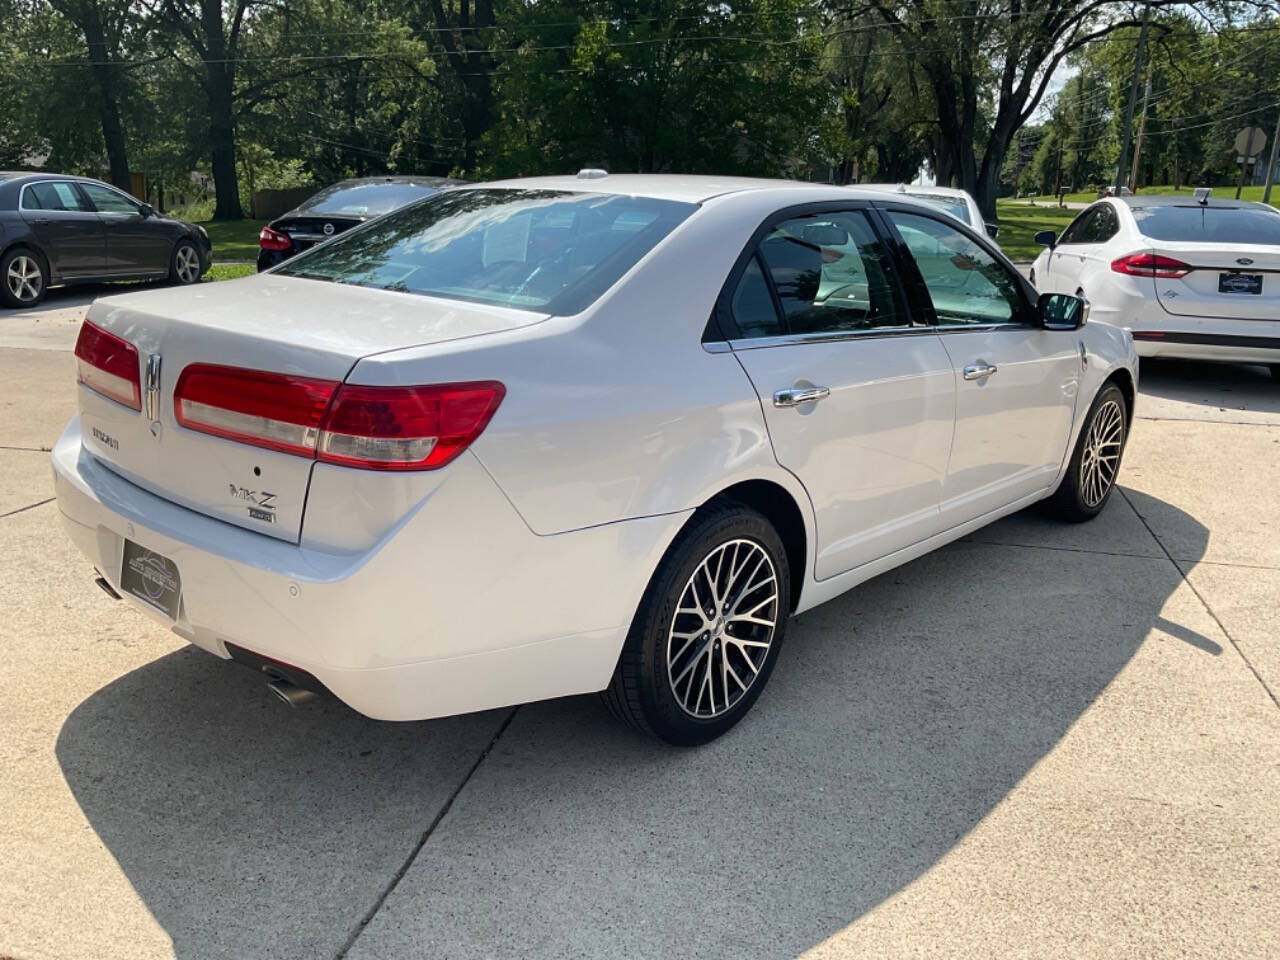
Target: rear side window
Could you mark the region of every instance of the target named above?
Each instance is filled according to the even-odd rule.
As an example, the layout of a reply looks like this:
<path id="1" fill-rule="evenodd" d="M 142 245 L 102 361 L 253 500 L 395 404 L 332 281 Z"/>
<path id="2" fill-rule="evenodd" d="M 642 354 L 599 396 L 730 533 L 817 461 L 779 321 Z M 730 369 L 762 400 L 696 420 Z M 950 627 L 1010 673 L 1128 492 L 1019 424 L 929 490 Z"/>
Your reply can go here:
<path id="1" fill-rule="evenodd" d="M 396 211 L 286 262 L 274 272 L 284 275 L 561 314 L 573 314 L 585 309 L 697 208 L 694 204 L 637 197 L 545 190 L 475 189 L 443 192 L 420 203 Z"/>
<path id="2" fill-rule="evenodd" d="M 21 205 L 23 210 L 43 210 L 73 212 L 80 212 L 88 210 L 80 195 L 72 184 L 67 182 L 41 182 L 26 186 L 23 192 Z"/>
<path id="3" fill-rule="evenodd" d="M 1280 213 L 1252 207 L 1224 207 L 1202 206 L 1197 204 L 1157 206 L 1132 209 L 1140 233 L 1149 238 L 1164 241 L 1197 241 L 1211 243 L 1262 244 L 1272 245 L 1280 244 Z"/>
<path id="4" fill-rule="evenodd" d="M 910 315 L 904 308 L 892 276 L 887 252 L 862 211 L 815 214 L 786 220 L 775 226 L 760 244 L 730 299 L 733 318 L 742 337 L 768 336 L 779 333 L 801 334 L 854 332 L 911 325 Z"/>

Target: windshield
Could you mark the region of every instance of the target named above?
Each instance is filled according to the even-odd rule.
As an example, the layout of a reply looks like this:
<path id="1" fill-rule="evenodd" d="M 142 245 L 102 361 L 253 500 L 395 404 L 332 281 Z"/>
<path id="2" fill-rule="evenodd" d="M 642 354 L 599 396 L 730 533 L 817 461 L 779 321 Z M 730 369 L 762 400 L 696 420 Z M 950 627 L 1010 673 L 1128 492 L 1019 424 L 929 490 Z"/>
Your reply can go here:
<path id="1" fill-rule="evenodd" d="M 311 197 L 298 208 L 298 214 L 342 216 L 351 216 L 363 218 L 378 216 L 438 192 L 440 188 L 424 183 L 381 182 L 346 185 L 339 183 L 325 189 Z"/>
<path id="2" fill-rule="evenodd" d="M 1213 207 L 1197 205 L 1157 206 L 1131 209 L 1140 231 L 1147 238 L 1166 241 L 1198 241 L 1210 243 L 1262 244 L 1280 244 L 1280 214 L 1263 208 L 1241 207 Z"/>
<path id="3" fill-rule="evenodd" d="M 964 199 L 942 195 L 908 191 L 907 195 L 927 202 L 967 224 L 971 223 L 967 204 Z"/>
<path id="4" fill-rule="evenodd" d="M 577 313 L 596 299 L 697 208 L 694 204 L 633 197 L 542 190 L 476 189 L 445 192 L 357 229 L 285 263 L 275 271 L 285 275 L 563 314 Z"/>

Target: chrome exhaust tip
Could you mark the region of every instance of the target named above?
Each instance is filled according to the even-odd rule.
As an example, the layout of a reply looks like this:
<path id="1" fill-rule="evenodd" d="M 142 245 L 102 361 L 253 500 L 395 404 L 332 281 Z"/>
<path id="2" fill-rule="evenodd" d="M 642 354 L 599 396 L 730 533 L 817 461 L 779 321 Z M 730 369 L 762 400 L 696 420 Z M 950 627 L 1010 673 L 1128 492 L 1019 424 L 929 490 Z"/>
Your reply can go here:
<path id="1" fill-rule="evenodd" d="M 291 707 L 296 707 L 316 698 L 316 693 L 300 687 L 284 679 L 275 679 L 266 684 L 269 690 Z"/>

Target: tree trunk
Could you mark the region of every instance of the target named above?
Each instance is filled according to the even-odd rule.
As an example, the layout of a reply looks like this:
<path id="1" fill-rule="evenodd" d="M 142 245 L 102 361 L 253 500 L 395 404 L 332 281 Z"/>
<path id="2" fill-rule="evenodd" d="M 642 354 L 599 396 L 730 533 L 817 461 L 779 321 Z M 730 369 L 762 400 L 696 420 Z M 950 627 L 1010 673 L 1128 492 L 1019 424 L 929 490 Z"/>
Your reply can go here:
<path id="1" fill-rule="evenodd" d="M 126 138 L 120 114 L 116 86 L 115 66 L 107 40 L 101 14 L 95 1 L 75 5 L 57 3 L 54 8 L 78 25 L 83 33 L 98 95 L 100 120 L 108 162 L 110 182 L 123 190 L 130 191 L 132 186 L 128 161 Z"/>
<path id="2" fill-rule="evenodd" d="M 239 195 L 235 153 L 234 94 L 234 65 L 229 62 L 223 24 L 221 0 L 203 0 L 201 26 L 208 52 L 205 85 L 210 121 L 211 166 L 215 189 L 214 220 L 241 220 L 243 216 Z"/>

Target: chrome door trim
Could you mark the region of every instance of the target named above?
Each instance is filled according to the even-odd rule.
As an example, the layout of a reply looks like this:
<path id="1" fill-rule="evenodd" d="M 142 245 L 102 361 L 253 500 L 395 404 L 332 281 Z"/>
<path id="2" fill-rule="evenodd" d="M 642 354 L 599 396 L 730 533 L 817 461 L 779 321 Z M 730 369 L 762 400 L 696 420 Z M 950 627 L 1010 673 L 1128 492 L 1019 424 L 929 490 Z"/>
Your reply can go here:
<path id="1" fill-rule="evenodd" d="M 876 328 L 863 331 L 823 332 L 778 335 L 766 337 L 732 339 L 725 341 L 730 349 L 735 351 L 814 343 L 829 343 L 893 337 L 926 335 L 936 333 L 935 327 L 922 325 Z"/>

